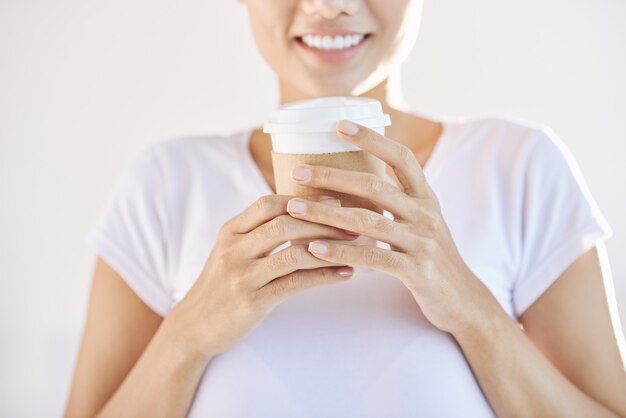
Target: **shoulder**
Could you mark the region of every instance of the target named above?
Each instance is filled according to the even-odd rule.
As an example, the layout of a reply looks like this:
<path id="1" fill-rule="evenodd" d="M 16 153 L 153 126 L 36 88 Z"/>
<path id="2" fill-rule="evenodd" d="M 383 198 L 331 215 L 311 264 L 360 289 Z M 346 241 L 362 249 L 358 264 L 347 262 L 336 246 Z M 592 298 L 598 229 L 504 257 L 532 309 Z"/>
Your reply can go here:
<path id="1" fill-rule="evenodd" d="M 475 143 L 486 144 L 494 146 L 508 146 L 515 145 L 527 147 L 532 147 L 537 143 L 551 140 L 554 135 L 551 129 L 544 125 L 519 118 L 500 115 L 490 116 L 479 116 L 463 118 L 449 118 L 443 122 L 446 129 L 452 133 L 453 139 L 459 145 L 463 145 Z"/>
<path id="2" fill-rule="evenodd" d="M 575 164 L 571 153 L 563 142 L 549 126 L 515 117 L 496 115 L 492 115 L 467 118 L 450 118 L 444 121 L 444 126 L 448 134 L 449 145 L 452 150 L 462 153 L 474 153 L 480 156 L 482 161 L 489 157 L 496 161 L 500 162 L 507 171 L 514 167 L 519 169 L 526 168 L 534 164 L 549 164 L 560 161 L 570 164 Z"/>
<path id="3" fill-rule="evenodd" d="M 242 164 L 242 152 L 245 151 L 243 139 L 244 130 L 225 134 L 185 135 L 158 139 L 145 146 L 126 168 L 124 173 L 118 181 L 121 188 L 130 189 L 128 193 L 141 190 L 150 195 L 163 195 L 175 201 L 181 199 L 192 190 L 196 190 L 196 185 L 203 184 L 215 188 L 227 185 L 229 178 L 237 175 L 239 171 L 237 167 Z"/>
<path id="4" fill-rule="evenodd" d="M 162 160 L 163 164 L 190 166 L 197 164 L 205 164 L 208 162 L 220 162 L 231 161 L 240 159 L 243 142 L 243 130 L 233 132 L 224 134 L 186 135 L 162 139 L 156 141 L 146 148 L 145 153 Z"/>

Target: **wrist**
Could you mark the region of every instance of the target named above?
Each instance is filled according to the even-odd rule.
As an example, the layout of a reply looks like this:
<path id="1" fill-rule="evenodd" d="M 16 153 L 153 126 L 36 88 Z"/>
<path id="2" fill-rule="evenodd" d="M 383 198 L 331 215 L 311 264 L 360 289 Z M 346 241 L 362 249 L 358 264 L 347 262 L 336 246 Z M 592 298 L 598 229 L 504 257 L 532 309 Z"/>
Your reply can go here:
<path id="1" fill-rule="evenodd" d="M 502 308 L 495 298 L 489 293 L 487 297 L 483 298 L 480 305 L 471 309 L 473 314 L 468 316 L 462 327 L 460 327 L 452 333 L 456 340 L 460 343 L 472 341 L 479 341 L 483 342 L 487 341 L 491 338 L 498 338 L 506 331 L 507 327 L 514 325 L 514 322 Z"/>
<path id="2" fill-rule="evenodd" d="M 473 290 L 474 295 L 466 300 L 472 303 L 463 310 L 464 312 L 462 324 L 452 333 L 455 339 L 459 342 L 472 338 L 480 337 L 485 338 L 496 335 L 503 331 L 506 326 L 514 322 L 505 311 L 486 285 L 477 277 L 473 275 L 473 281 L 474 285 Z"/>
<path id="3" fill-rule="evenodd" d="M 171 346 L 173 351 L 178 355 L 195 363 L 204 363 L 208 364 L 212 358 L 219 354 L 218 350 L 209 343 L 198 337 L 198 333 L 193 325 L 193 321 L 188 321 L 185 314 L 176 306 L 163 321 L 161 325 L 160 331 L 162 331 L 163 337 Z"/>

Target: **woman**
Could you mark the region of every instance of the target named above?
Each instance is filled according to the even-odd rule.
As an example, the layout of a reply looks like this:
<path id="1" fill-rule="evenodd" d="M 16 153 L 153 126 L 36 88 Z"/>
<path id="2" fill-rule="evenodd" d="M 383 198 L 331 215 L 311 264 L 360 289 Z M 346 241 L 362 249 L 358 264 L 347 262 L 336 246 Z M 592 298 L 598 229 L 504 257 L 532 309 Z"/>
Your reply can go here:
<path id="1" fill-rule="evenodd" d="M 268 136 L 259 129 L 246 129 L 229 137 L 209 136 L 160 141 L 146 151 L 123 177 L 91 238 L 98 253 L 85 331 L 65 416 L 361 417 L 626 416 L 626 379 L 621 331 L 610 290 L 610 275 L 603 242 L 612 232 L 594 202 L 569 152 L 550 130 L 501 119 L 432 121 L 406 111 L 398 75 L 400 65 L 415 43 L 422 2 L 415 0 L 282 0 L 240 0 L 247 6 L 257 46 L 279 79 L 281 103 L 320 96 L 349 95 L 377 98 L 393 121 L 385 136 L 342 120 L 336 134 L 388 162 L 388 181 L 354 172 L 311 166 L 293 170 L 294 181 L 366 197 L 387 210 L 390 216 L 343 206 L 331 199 L 299 199 L 275 194 Z M 330 243 L 324 239 L 353 237 L 356 232 L 390 245 L 370 250 Z M 317 239 L 311 246 L 295 245 L 265 257 L 278 244 L 301 238 Z M 372 268 L 371 272 L 353 274 L 354 265 Z"/>

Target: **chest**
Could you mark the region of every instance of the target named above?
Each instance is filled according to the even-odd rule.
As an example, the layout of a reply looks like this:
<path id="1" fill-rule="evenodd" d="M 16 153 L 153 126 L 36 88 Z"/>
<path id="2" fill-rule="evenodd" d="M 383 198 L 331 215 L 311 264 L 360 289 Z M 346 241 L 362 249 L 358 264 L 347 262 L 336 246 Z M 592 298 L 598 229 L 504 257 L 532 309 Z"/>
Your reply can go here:
<path id="1" fill-rule="evenodd" d="M 360 417 L 383 416 L 403 417 L 428 416 L 448 416 L 489 417 L 493 414 L 460 349 L 452 337 L 429 324 L 406 288 L 394 277 L 374 272 L 354 276 L 349 282 L 313 289 L 289 298 L 280 305 L 246 338 L 225 353 L 213 359 L 202 378 L 190 413 L 191 417 L 211 416 L 240 417 L 254 416 L 301 417 Z"/>

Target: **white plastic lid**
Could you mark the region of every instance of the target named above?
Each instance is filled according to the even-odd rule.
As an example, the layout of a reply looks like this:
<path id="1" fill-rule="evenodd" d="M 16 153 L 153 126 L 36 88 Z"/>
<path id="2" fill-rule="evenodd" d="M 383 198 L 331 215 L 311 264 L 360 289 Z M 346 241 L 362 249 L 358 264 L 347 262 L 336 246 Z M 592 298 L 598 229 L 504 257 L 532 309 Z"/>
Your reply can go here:
<path id="1" fill-rule="evenodd" d="M 331 96 L 292 102 L 282 105 L 272 112 L 268 120 L 264 125 L 263 132 L 273 134 L 288 133 L 335 132 L 337 120 L 347 119 L 371 128 L 389 126 L 391 122 L 388 114 L 384 114 L 380 103 L 377 99 L 348 96 Z"/>

